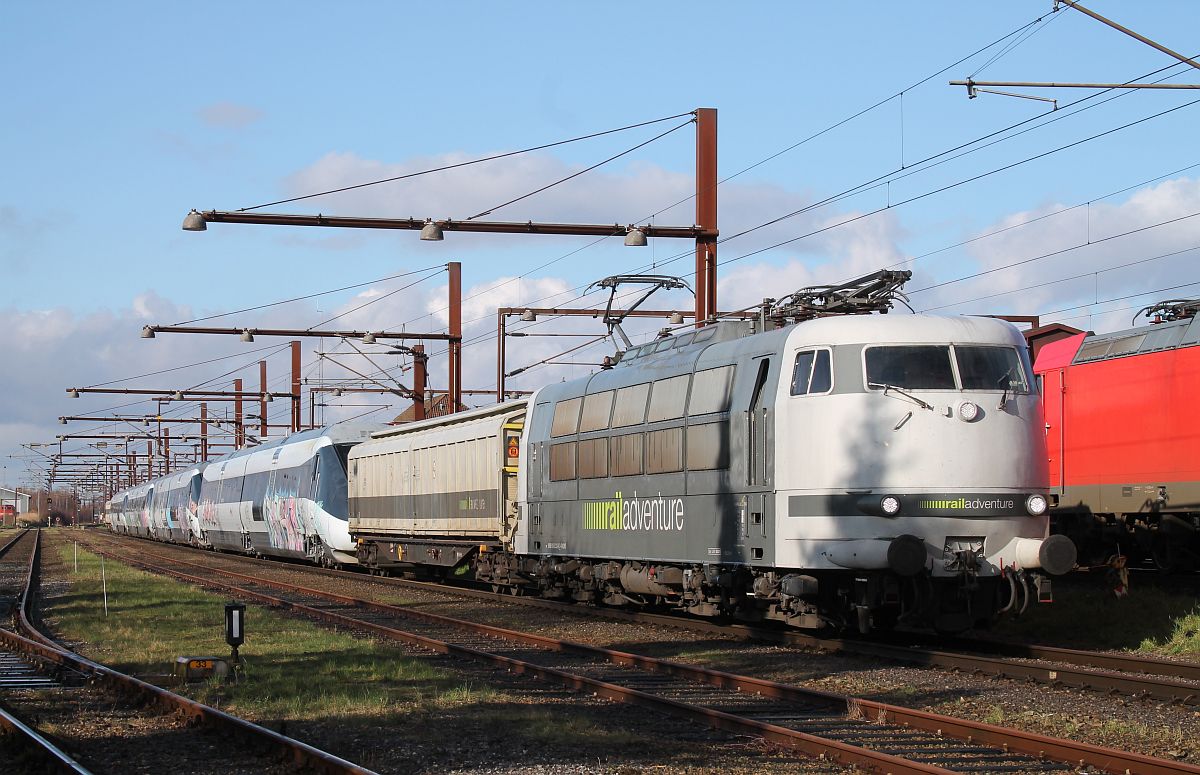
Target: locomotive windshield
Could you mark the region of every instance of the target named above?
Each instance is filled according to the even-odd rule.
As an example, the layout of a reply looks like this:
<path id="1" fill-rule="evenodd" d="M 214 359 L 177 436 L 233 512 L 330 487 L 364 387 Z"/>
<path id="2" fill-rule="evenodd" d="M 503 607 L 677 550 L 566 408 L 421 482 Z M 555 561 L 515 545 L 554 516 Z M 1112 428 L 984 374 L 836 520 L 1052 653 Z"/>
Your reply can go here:
<path id="1" fill-rule="evenodd" d="M 878 390 L 888 387 L 933 390 L 990 390 L 1029 393 L 1029 383 L 1023 363 L 1015 348 L 999 346 L 961 345 L 904 345 L 868 348 L 865 353 L 867 383 L 871 389 Z"/>

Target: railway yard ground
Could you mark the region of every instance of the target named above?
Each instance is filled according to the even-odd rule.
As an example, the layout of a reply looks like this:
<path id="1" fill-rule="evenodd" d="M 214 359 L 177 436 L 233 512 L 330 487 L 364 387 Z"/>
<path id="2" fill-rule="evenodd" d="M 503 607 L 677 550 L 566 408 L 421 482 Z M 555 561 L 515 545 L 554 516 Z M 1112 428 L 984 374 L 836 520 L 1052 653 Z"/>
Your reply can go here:
<path id="1" fill-rule="evenodd" d="M 537 609 L 512 600 L 465 597 L 448 588 L 406 586 L 372 576 L 322 573 L 306 566 L 246 562 L 243 558 L 66 529 L 44 531 L 41 614 L 46 629 L 84 656 L 276 730 L 378 772 L 440 772 L 485 773 L 832 772 L 844 769 L 746 736 L 717 731 L 641 707 L 617 703 L 481 664 L 465 661 L 250 603 L 247 616 L 244 679 L 230 686 L 218 681 L 177 686 L 168 671 L 180 655 L 225 655 L 222 608 L 229 596 L 131 568 L 115 560 L 121 553 L 208 577 L 235 570 L 366 600 L 758 678 L 1147 755 L 1184 764 L 1200 765 L 1200 706 L 990 677 L 787 645 L 772 645 L 689 628 L 617 621 L 570 610 Z M 1085 579 L 1059 588 L 1059 600 L 994 633 L 996 639 L 1019 640 L 1037 632 L 1042 643 L 1196 658 L 1195 598 L 1148 587 L 1120 600 Z M 51 725 L 60 740 L 86 747 L 110 734 L 137 735 L 139 731 L 115 720 L 110 728 L 80 730 L 64 718 Z M 103 564 L 108 610 L 105 617 L 100 558 L 92 549 L 112 554 Z M 23 699 L 35 713 L 36 697 Z M 207 574 L 184 563 L 204 564 Z"/>

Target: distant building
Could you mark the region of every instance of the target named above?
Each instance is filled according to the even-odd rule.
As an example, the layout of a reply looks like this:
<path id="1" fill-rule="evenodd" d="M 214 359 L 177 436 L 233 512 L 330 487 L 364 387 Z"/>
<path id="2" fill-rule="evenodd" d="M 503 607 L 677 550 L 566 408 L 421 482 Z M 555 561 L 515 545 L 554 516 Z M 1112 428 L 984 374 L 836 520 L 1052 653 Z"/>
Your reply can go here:
<path id="1" fill-rule="evenodd" d="M 16 513 L 27 513 L 30 509 L 30 495 L 8 488 L 0 486 L 0 511 L 5 511 L 4 506 L 14 506 Z"/>
<path id="2" fill-rule="evenodd" d="M 1037 356 L 1043 346 L 1049 343 L 1070 337 L 1083 332 L 1082 330 L 1060 323 L 1053 323 L 1045 325 L 1037 326 L 1026 330 L 1023 333 L 1031 349 L 1031 360 L 1036 361 Z"/>

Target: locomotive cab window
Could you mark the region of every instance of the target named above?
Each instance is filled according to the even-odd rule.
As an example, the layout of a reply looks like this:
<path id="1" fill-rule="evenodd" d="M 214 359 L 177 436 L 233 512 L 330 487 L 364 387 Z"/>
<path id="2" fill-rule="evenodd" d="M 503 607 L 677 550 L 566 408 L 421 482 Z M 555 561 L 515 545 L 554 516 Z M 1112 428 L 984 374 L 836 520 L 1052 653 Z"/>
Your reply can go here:
<path id="1" fill-rule="evenodd" d="M 801 350 L 796 357 L 793 373 L 790 392 L 792 396 L 828 393 L 832 388 L 832 375 L 830 359 L 830 351 L 827 349 Z"/>
<path id="2" fill-rule="evenodd" d="M 1016 350 L 1009 347 L 955 345 L 954 350 L 963 390 L 1002 390 L 1019 393 L 1029 393 L 1029 385 L 1022 362 Z"/>
<path id="3" fill-rule="evenodd" d="M 950 347 L 946 345 L 903 345 L 899 346 L 871 347 L 865 351 L 866 374 L 868 387 L 873 390 L 881 390 L 888 386 L 897 388 L 947 390 L 956 389 L 956 383 L 950 356 Z"/>

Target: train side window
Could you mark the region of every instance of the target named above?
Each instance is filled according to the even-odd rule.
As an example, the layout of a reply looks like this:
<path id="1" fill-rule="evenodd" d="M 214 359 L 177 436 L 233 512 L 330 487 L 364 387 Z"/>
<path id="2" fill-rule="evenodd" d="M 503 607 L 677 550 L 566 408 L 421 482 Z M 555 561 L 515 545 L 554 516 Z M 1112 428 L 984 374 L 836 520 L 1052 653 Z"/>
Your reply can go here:
<path id="1" fill-rule="evenodd" d="M 607 438 L 598 438 L 578 442 L 578 474 L 580 479 L 603 478 L 608 476 L 609 455 Z"/>
<path id="2" fill-rule="evenodd" d="M 715 326 L 709 326 L 702 329 L 696 333 L 692 343 L 700 343 L 705 342 L 711 339 L 715 336 L 717 330 Z"/>
<path id="3" fill-rule="evenodd" d="M 792 396 L 828 393 L 832 388 L 832 373 L 830 357 L 830 351 L 826 349 L 818 350 L 804 350 L 797 354 L 792 377 L 790 392 Z"/>
<path id="4" fill-rule="evenodd" d="M 614 391 L 611 390 L 588 395 L 583 399 L 583 409 L 579 427 L 580 432 L 603 430 L 609 428 L 609 420 L 613 403 Z"/>
<path id="5" fill-rule="evenodd" d="M 670 419 L 676 419 L 683 416 L 691 375 L 690 373 L 654 382 L 651 394 L 648 420 L 652 422 Z"/>
<path id="6" fill-rule="evenodd" d="M 573 434 L 577 431 L 582 400 L 579 397 L 558 402 L 555 407 L 551 431 L 551 436 L 561 436 Z"/>
<path id="7" fill-rule="evenodd" d="M 566 442 L 552 445 L 550 449 L 550 481 L 562 481 L 576 478 L 576 442 Z"/>
<path id="8" fill-rule="evenodd" d="M 617 428 L 640 424 L 645 420 L 650 389 L 650 383 L 646 383 L 617 389 L 611 427 Z"/>
<path id="9" fill-rule="evenodd" d="M 610 458 L 610 476 L 625 476 L 642 474 L 643 468 L 643 437 L 641 433 L 635 433 L 620 436 L 612 437 L 609 448 Z"/>
<path id="10" fill-rule="evenodd" d="M 647 433 L 646 448 L 646 474 L 652 474 L 677 472 L 682 470 L 683 436 L 683 427 L 675 427 Z"/>
<path id="11" fill-rule="evenodd" d="M 705 470 L 724 469 L 729 467 L 729 452 L 730 446 L 729 425 L 726 421 L 688 426 L 686 442 L 686 457 L 688 470 Z"/>
<path id="12" fill-rule="evenodd" d="M 956 389 L 956 383 L 950 359 L 950 348 L 946 345 L 898 345 L 867 348 L 865 352 L 866 374 L 869 389 L 882 390 L 884 386 L 914 389 Z"/>
<path id="13" fill-rule="evenodd" d="M 694 388 L 691 392 L 688 414 L 693 415 L 727 411 L 730 403 L 730 391 L 734 374 L 734 365 L 700 371 L 695 374 Z"/>

